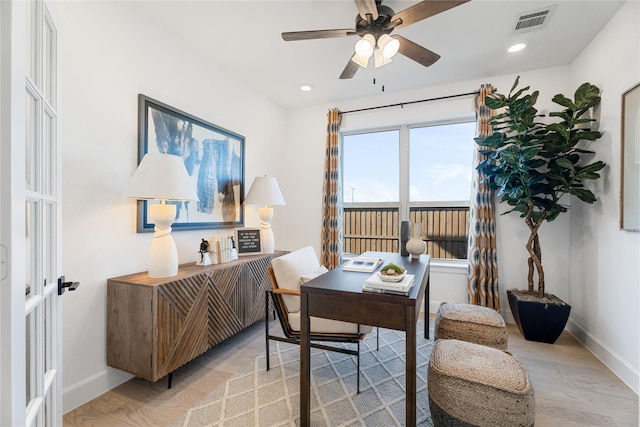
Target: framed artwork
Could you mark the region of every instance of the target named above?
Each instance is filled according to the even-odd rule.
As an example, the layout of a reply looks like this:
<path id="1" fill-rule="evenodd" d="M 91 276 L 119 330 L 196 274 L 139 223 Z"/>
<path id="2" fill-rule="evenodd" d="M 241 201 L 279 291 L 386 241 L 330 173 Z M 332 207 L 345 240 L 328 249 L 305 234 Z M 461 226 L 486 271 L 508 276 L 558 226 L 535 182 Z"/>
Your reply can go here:
<path id="1" fill-rule="evenodd" d="M 197 202 L 166 202 L 176 204 L 177 209 L 176 218 L 172 226 L 173 231 L 186 230 L 241 227 L 244 225 L 244 213 L 242 204 L 244 196 L 244 153 L 245 137 L 217 126 L 143 95 L 139 94 L 138 100 L 139 122 L 139 163 L 146 153 L 165 153 L 180 156 L 183 160 L 199 199 Z M 154 225 L 149 219 L 148 206 L 155 201 L 138 201 L 138 232 L 153 232 Z"/>
<path id="2" fill-rule="evenodd" d="M 235 242 L 238 256 L 252 255 L 262 254 L 261 236 L 261 232 L 260 228 L 242 228 L 235 230 Z"/>
<path id="3" fill-rule="evenodd" d="M 621 183 L 620 206 L 620 228 L 629 231 L 640 231 L 640 83 L 623 93 L 622 97 L 621 144 Z"/>

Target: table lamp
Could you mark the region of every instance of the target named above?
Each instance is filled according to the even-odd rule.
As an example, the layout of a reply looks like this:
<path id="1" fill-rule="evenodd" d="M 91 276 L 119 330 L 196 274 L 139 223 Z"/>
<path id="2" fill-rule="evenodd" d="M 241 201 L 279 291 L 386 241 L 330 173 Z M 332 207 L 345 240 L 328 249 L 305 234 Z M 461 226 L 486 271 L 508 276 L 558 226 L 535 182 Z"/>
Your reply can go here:
<path id="1" fill-rule="evenodd" d="M 271 226 L 271 221 L 273 217 L 273 208 L 268 207 L 268 205 L 285 205 L 285 201 L 278 185 L 276 178 L 266 176 L 255 178 L 249 191 L 245 199 L 244 203 L 254 205 L 265 205 L 259 209 L 259 215 L 261 222 L 261 232 L 262 252 L 267 253 L 273 253 L 275 250 L 275 242 L 273 232 Z"/>
<path id="2" fill-rule="evenodd" d="M 159 153 L 147 153 L 143 158 L 128 185 L 124 196 L 141 200 L 159 200 L 160 204 L 149 204 L 149 216 L 155 227 L 148 260 L 148 273 L 150 278 L 163 278 L 177 276 L 178 266 L 178 255 L 176 245 L 171 233 L 171 226 L 176 217 L 176 204 L 166 204 L 166 200 L 175 201 L 197 201 L 198 197 L 181 157 L 174 155 Z"/>

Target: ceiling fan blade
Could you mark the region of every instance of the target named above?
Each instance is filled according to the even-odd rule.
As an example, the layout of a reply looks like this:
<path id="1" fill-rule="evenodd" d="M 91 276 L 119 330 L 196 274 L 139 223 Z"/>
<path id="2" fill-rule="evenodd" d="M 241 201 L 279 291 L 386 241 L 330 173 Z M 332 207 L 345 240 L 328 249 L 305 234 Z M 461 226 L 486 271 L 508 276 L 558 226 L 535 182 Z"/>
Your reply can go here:
<path id="1" fill-rule="evenodd" d="M 352 29 L 331 29 L 329 30 L 317 30 L 303 31 L 287 32 L 283 32 L 282 35 L 283 40 L 288 41 L 331 38 L 344 37 L 356 34 L 356 31 Z"/>
<path id="2" fill-rule="evenodd" d="M 357 8 L 360 15 L 363 20 L 367 20 L 367 14 L 372 14 L 372 20 L 375 21 L 378 17 L 378 11 L 375 0 L 354 0 Z"/>
<path id="3" fill-rule="evenodd" d="M 399 28 L 407 26 L 411 24 L 435 15 L 470 1 L 471 0 L 423 0 L 423 1 L 412 6 L 398 13 L 391 18 L 391 23 L 399 19 L 402 21 L 394 28 Z"/>
<path id="4" fill-rule="evenodd" d="M 353 62 L 350 58 L 339 78 L 342 79 L 348 79 L 352 78 L 360 67 L 357 63 Z"/>
<path id="5" fill-rule="evenodd" d="M 426 67 L 431 65 L 440 59 L 440 55 L 437 54 L 405 38 L 399 35 L 391 36 L 400 42 L 400 46 L 398 52 L 407 57 L 417 62 Z"/>

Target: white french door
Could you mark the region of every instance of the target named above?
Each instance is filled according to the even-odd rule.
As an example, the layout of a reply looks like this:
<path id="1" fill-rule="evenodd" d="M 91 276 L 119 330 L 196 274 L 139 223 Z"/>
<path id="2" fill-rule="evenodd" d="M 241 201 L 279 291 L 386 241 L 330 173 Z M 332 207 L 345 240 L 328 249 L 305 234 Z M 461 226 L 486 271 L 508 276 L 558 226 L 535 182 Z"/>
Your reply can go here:
<path id="1" fill-rule="evenodd" d="M 0 250 L 2 270 L 0 276 L 0 426 L 62 426 L 61 371 L 61 310 L 57 279 L 60 274 L 60 211 L 60 160 L 57 136 L 57 33 L 51 16 L 44 1 L 13 1 L 1 0 L 0 5 L 0 42 L 3 50 L 0 56 L 0 93 L 1 97 L 0 120 Z"/>

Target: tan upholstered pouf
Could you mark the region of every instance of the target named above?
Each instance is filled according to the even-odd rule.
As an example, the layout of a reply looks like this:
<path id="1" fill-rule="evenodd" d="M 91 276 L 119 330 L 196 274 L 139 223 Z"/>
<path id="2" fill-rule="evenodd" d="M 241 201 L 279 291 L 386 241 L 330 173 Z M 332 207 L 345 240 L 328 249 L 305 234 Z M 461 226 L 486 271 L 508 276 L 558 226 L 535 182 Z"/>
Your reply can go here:
<path id="1" fill-rule="evenodd" d="M 435 321 L 434 340 L 441 339 L 456 339 L 484 345 L 503 350 L 507 350 L 508 338 L 505 322 L 501 315 L 496 311 L 490 308 L 470 304 L 442 303 L 439 308 L 436 314 Z"/>
<path id="2" fill-rule="evenodd" d="M 481 345 L 458 340 L 442 340 L 435 341 L 428 369 L 428 389 L 430 410 L 434 426 L 477 426 L 498 427 L 533 426 L 535 419 L 535 407 L 534 394 L 525 367 L 510 353 Z"/>

